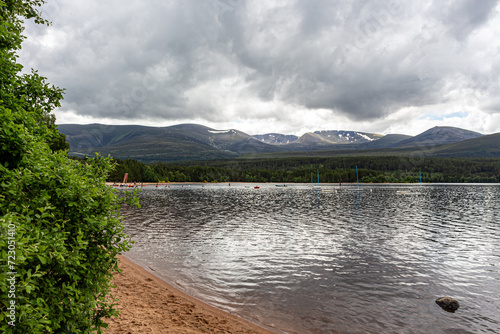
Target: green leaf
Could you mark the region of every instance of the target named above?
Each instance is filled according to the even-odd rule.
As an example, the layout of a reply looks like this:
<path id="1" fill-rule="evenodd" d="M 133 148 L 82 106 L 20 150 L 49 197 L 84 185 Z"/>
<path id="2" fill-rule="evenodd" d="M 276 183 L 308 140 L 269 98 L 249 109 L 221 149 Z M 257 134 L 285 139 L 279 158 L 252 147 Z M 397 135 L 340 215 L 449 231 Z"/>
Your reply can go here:
<path id="1" fill-rule="evenodd" d="M 114 167 L 108 159 L 99 158 L 76 161 L 67 156 L 67 144 L 63 135 L 58 132 L 53 111 L 60 104 L 64 91 L 47 83 L 47 79 L 41 76 L 35 70 L 28 74 L 22 74 L 22 65 L 17 63 L 16 53 L 21 47 L 25 19 L 31 18 L 43 23 L 38 10 L 45 0 L 0 1 L 0 231 L 7 230 L 9 225 L 15 225 L 17 285 L 19 289 L 16 306 L 18 316 L 14 333 L 90 333 L 99 325 L 106 314 L 116 314 L 113 303 L 109 301 L 111 272 L 116 266 L 115 252 L 129 249 L 120 219 L 107 219 L 111 217 L 120 217 L 120 208 L 118 196 L 104 185 L 104 181 Z M 0 311 L 0 332 L 13 332 L 12 328 L 5 324 L 5 313 Z M 0 254 L 6 259 L 7 242 L 0 236 Z M 5 275 L 0 271 L 0 284 L 5 285 Z M 5 289 L 1 288 L 0 294 L 2 302 L 5 297 Z"/>

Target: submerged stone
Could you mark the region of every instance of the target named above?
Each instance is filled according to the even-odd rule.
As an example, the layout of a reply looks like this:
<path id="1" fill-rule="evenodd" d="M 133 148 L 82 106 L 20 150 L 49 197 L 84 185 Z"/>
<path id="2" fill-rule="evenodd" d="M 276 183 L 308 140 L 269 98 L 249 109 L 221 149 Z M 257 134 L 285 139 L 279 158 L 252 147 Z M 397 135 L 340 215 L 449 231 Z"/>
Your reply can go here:
<path id="1" fill-rule="evenodd" d="M 457 300 L 451 297 L 441 297 L 436 300 L 436 302 L 437 304 L 446 311 L 451 312 L 455 312 L 460 306 Z"/>

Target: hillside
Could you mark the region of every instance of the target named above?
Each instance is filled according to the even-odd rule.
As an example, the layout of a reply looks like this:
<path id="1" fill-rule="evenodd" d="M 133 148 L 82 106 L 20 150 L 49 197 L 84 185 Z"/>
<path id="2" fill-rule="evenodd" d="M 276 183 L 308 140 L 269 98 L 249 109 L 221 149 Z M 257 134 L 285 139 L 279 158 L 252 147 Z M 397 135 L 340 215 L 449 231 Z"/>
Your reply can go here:
<path id="1" fill-rule="evenodd" d="M 428 147 L 432 147 L 444 144 L 456 143 L 462 141 L 470 139 L 477 138 L 482 136 L 482 134 L 468 130 L 463 129 L 454 127 L 434 127 L 416 136 L 402 141 L 395 145 L 394 147 L 408 147 L 417 146 L 421 147 L 425 146 Z"/>
<path id="2" fill-rule="evenodd" d="M 493 157 L 500 156 L 499 139 L 496 135 L 484 136 L 478 133 L 462 129 L 449 127 L 434 127 L 414 137 L 398 134 L 391 134 L 384 136 L 356 131 L 323 131 L 309 132 L 299 137 L 289 135 L 271 134 L 252 136 L 234 129 L 218 130 L 196 124 L 183 124 L 167 127 L 150 127 L 135 125 L 114 126 L 97 124 L 83 125 L 59 125 L 59 130 L 67 136 L 67 140 L 71 145 L 70 154 L 78 156 L 93 155 L 95 151 L 105 156 L 109 155 L 119 159 L 133 159 L 145 162 L 163 161 L 167 162 L 197 160 L 229 159 L 239 157 L 251 158 L 260 157 L 288 157 L 377 156 L 402 156 L 415 155 L 424 156 Z M 287 142 L 295 138 L 294 142 Z"/>
<path id="3" fill-rule="evenodd" d="M 166 161 L 221 159 L 234 157 L 245 153 L 278 151 L 278 149 L 273 146 L 260 142 L 254 138 L 240 131 L 234 130 L 215 130 L 204 126 L 193 124 L 185 124 L 162 128 L 141 126 L 111 126 L 96 124 L 88 125 L 60 125 L 59 130 L 67 136 L 67 140 L 71 145 L 70 154 L 79 156 L 92 155 L 95 151 L 105 156 L 109 155 L 119 159 L 134 159 L 145 162 Z"/>
<path id="4" fill-rule="evenodd" d="M 477 138 L 466 140 L 458 143 L 450 144 L 438 147 L 433 154 L 434 156 L 453 157 L 500 157 L 500 133 L 490 135 L 487 135 Z"/>
<path id="5" fill-rule="evenodd" d="M 386 148 L 395 146 L 397 144 L 405 140 L 412 138 L 411 136 L 399 134 L 389 134 L 377 140 L 371 141 L 367 143 L 363 144 L 363 148 L 368 149 Z"/>
<path id="6" fill-rule="evenodd" d="M 316 131 L 313 133 L 320 136 L 324 139 L 332 143 L 337 144 L 360 144 L 375 141 L 383 137 L 382 135 L 353 131 L 322 130 L 324 131 Z"/>
<path id="7" fill-rule="evenodd" d="M 256 135 L 252 136 L 258 140 L 268 144 L 288 144 L 293 142 L 300 138 L 294 135 L 287 135 L 276 133 L 267 133 L 269 134 Z"/>

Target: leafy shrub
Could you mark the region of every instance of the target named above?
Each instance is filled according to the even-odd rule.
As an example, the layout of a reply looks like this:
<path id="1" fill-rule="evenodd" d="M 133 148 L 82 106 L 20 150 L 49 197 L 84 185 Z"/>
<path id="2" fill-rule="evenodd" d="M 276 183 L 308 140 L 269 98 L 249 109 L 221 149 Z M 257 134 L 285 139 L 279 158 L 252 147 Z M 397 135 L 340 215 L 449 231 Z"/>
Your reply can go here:
<path id="1" fill-rule="evenodd" d="M 16 309 L 14 327 L 7 323 L 13 319 L 5 317 L 9 301 L 7 282 L 9 269 L 8 262 L 2 262 L 0 271 L 1 297 L 2 302 L 0 320 L 4 320 L 0 326 L 0 331 L 18 333 L 85 333 L 103 326 L 103 318 L 115 315 L 114 302 L 110 294 L 112 273 L 118 271 L 116 255 L 130 248 L 119 217 L 120 200 L 111 188 L 104 184 L 111 165 L 109 159 L 91 159 L 85 164 L 69 159 L 64 152 L 52 153 L 45 143 L 35 143 L 33 152 L 25 155 L 22 163 L 15 170 L 0 166 L 1 184 L 0 226 L 2 259 L 7 259 L 9 224 L 15 226 L 15 279 L 16 283 L 15 300 Z"/>
<path id="2" fill-rule="evenodd" d="M 112 274 L 118 271 L 116 255 L 129 249 L 128 237 L 123 233 L 123 226 L 120 222 L 120 206 L 129 199 L 118 197 L 114 190 L 106 186 L 105 181 L 114 166 L 110 160 L 98 157 L 81 162 L 69 158 L 63 136 L 57 131 L 51 111 L 60 105 L 63 90 L 45 83 L 45 79 L 35 72 L 25 75 L 20 74 L 22 67 L 16 63 L 15 50 L 20 48 L 23 18 L 33 18 L 38 23 L 46 23 L 38 14 L 36 7 L 42 4 L 42 0 L 11 0 L 0 2 L 0 233 L 0 333 L 88 333 L 105 327 L 103 319 L 117 314 L 114 300 L 110 293 Z"/>

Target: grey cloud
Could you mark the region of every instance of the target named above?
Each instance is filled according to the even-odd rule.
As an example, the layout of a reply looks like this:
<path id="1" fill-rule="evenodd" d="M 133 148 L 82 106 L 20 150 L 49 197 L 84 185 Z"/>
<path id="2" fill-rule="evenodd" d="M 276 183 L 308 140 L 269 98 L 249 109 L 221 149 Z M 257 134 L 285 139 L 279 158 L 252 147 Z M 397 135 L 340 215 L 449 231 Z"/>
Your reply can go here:
<path id="1" fill-rule="evenodd" d="M 196 65 L 200 60 L 201 45 L 208 44 L 204 30 L 198 29 L 198 24 L 208 26 L 201 15 L 193 15 L 191 8 L 182 5 L 169 8 L 161 2 L 149 3 L 145 6 L 136 8 L 123 6 L 117 2 L 116 6 L 110 6 L 100 15 L 90 15 L 97 7 L 91 7 L 73 22 L 72 37 L 75 42 L 69 47 L 58 51 L 57 56 L 64 61 L 59 64 L 65 71 L 55 71 L 50 50 L 44 55 L 39 55 L 39 66 L 67 88 L 66 102 L 80 113 L 98 116 L 133 118 L 143 114 L 168 118 L 177 117 L 185 105 L 184 90 L 198 84 Z M 156 65 L 163 65 L 164 69 L 155 69 Z M 65 27 L 67 22 L 62 22 L 60 26 Z"/>
<path id="2" fill-rule="evenodd" d="M 261 50 L 262 45 L 255 46 L 244 40 L 239 43 L 247 42 L 241 49 L 240 59 L 243 65 L 253 68 L 257 73 L 247 78 L 259 98 L 268 100 L 277 99 L 305 106 L 312 109 L 322 108 L 347 114 L 353 119 L 377 118 L 384 115 L 401 106 L 434 103 L 438 100 L 437 94 L 441 90 L 437 86 L 441 81 L 430 82 L 420 80 L 418 71 L 408 73 L 412 65 L 402 69 L 395 56 L 373 48 L 372 44 L 379 42 L 384 29 L 388 29 L 404 18 L 394 17 L 394 6 L 389 8 L 381 6 L 369 9 L 367 5 L 357 2 L 351 7 L 342 7 L 337 10 L 345 10 L 345 17 L 352 15 L 354 10 L 361 10 L 361 16 L 356 23 L 350 23 L 356 34 L 362 34 L 366 45 L 360 45 L 361 37 L 351 44 L 340 36 L 352 33 L 337 25 L 338 21 L 334 19 L 329 26 L 324 22 L 320 25 L 324 31 L 333 31 L 331 39 L 319 42 L 310 34 L 311 30 L 304 26 L 304 22 L 309 22 L 306 11 L 299 26 L 276 44 L 271 44 L 269 49 Z M 411 55 L 412 50 L 406 46 L 402 46 L 407 48 L 402 58 Z M 317 34 L 321 33 L 316 22 L 313 29 Z M 377 22 L 375 28 L 366 27 Z M 268 27 L 262 26 L 260 31 L 266 31 Z M 271 17 L 268 22 L 277 21 Z M 392 53 L 400 53 L 399 49 Z M 377 18 L 374 14 L 383 16 Z"/>
<path id="3" fill-rule="evenodd" d="M 427 4 L 403 3 L 396 1 L 306 1 L 288 2 L 272 8 L 265 2 L 235 0 L 122 2 L 115 0 L 103 2 L 57 0 L 49 11 L 55 25 L 48 30 L 30 25 L 27 32 L 37 41 L 26 43 L 21 55 L 27 65 L 36 68 L 52 82 L 68 90 L 63 107 L 84 115 L 128 119 L 145 117 L 169 120 L 195 118 L 223 120 L 226 114 L 213 100 L 219 96 L 208 95 L 194 100 L 190 93 L 200 87 L 216 85 L 221 80 L 240 78 L 244 84 L 236 85 L 230 94 L 243 99 L 259 101 L 275 101 L 308 109 L 328 109 L 334 114 L 346 115 L 353 120 L 370 120 L 384 117 L 400 108 L 437 104 L 446 100 L 446 88 L 475 87 L 480 73 L 474 69 L 475 55 L 467 46 L 466 37 L 489 21 L 494 14 L 495 1 L 434 2 L 428 12 L 423 11 Z M 38 44 L 49 33 L 54 34 L 55 46 L 43 47 Z M 242 117 L 251 117 L 251 109 L 250 105 L 239 112 Z M 457 73 L 461 73 L 469 82 L 452 82 Z M 456 43 L 448 37 L 449 33 L 462 43 Z M 267 117 L 260 110 L 255 117 Z"/>
<path id="4" fill-rule="evenodd" d="M 465 39 L 477 28 L 486 23 L 497 5 L 497 0 L 486 0 L 482 1 L 468 0 L 461 0 L 457 1 L 436 1 L 434 5 L 436 11 L 440 12 L 440 15 L 450 34 L 460 41 Z"/>

